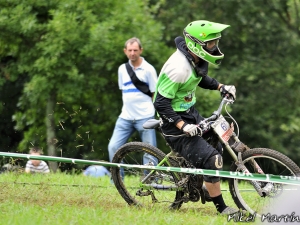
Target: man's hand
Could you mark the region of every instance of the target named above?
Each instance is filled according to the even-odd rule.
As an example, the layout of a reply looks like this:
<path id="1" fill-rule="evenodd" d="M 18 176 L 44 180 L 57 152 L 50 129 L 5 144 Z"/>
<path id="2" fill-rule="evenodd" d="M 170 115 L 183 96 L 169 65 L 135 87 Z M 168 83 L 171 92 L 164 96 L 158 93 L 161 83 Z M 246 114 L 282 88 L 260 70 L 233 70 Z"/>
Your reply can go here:
<path id="1" fill-rule="evenodd" d="M 235 101 L 236 97 L 236 89 L 234 85 L 222 85 L 219 90 L 220 90 L 221 96 L 223 97 L 227 94 L 231 95 Z"/>
<path id="2" fill-rule="evenodd" d="M 184 124 L 181 129 L 184 133 L 190 136 L 195 136 L 197 135 L 201 136 L 202 135 L 202 131 L 199 126 L 194 124 L 190 124 L 184 123 Z"/>

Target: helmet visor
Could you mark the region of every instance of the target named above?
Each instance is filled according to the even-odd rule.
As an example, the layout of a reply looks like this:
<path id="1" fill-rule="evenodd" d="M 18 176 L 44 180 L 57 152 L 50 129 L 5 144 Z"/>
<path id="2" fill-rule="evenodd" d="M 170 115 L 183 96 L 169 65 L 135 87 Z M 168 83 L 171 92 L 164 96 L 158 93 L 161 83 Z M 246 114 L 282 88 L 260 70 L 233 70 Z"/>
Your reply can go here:
<path id="1" fill-rule="evenodd" d="M 211 54 L 213 53 L 218 49 L 219 39 L 216 39 L 212 40 L 205 42 L 205 46 L 203 46 L 205 50 Z"/>

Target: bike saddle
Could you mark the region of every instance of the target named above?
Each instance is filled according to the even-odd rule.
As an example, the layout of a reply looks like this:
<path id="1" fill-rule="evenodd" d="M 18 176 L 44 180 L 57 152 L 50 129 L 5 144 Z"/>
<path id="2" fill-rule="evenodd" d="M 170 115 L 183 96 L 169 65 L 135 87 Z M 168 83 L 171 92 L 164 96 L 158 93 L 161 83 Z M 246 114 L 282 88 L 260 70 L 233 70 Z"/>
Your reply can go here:
<path id="1" fill-rule="evenodd" d="M 143 124 L 143 128 L 146 129 L 154 129 L 158 127 L 159 127 L 160 121 L 161 120 L 151 119 L 147 121 Z"/>

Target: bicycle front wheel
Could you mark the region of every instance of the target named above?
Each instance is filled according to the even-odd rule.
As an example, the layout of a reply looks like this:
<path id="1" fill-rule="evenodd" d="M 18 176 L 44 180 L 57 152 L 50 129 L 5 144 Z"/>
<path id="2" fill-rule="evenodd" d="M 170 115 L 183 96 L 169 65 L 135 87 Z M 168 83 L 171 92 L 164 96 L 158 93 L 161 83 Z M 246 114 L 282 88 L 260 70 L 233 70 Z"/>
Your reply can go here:
<path id="1" fill-rule="evenodd" d="M 170 207 L 171 203 L 173 208 L 179 209 L 182 204 L 181 198 L 183 194 L 176 185 L 179 179 L 180 179 L 178 174 L 171 172 L 146 169 L 136 167 L 140 165 L 153 166 L 157 165 L 166 167 L 177 166 L 175 161 L 166 158 L 165 153 L 153 146 L 142 142 L 131 142 L 122 146 L 116 153 L 112 161 L 114 163 L 118 163 L 134 165 L 135 167 L 128 167 L 121 168 L 112 166 L 111 171 L 113 181 L 119 193 L 129 205 L 134 205 L 148 207 L 158 203 L 165 207 Z"/>
<path id="2" fill-rule="evenodd" d="M 248 180 L 234 179 L 230 179 L 229 182 L 230 193 L 234 201 L 239 208 L 246 210 L 252 214 L 256 213 L 259 217 L 264 214 L 271 213 L 278 204 L 283 193 L 292 192 L 296 193 L 297 190 L 297 186 L 291 187 L 292 186 L 278 183 L 256 181 L 256 189 L 253 182 Z M 300 170 L 298 166 L 289 158 L 281 153 L 274 150 L 262 148 L 256 148 L 245 151 L 242 155 L 242 159 L 243 163 L 251 174 L 260 173 L 287 176 L 299 176 Z M 241 172 L 235 163 L 231 166 L 231 171 Z M 263 192 L 259 194 L 257 186 L 259 190 L 263 190 Z"/>

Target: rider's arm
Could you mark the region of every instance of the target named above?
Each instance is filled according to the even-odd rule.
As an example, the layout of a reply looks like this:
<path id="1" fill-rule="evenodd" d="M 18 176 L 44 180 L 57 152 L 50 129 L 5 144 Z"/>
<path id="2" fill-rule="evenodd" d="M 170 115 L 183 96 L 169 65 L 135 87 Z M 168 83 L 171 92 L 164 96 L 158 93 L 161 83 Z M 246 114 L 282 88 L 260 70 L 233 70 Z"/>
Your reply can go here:
<path id="1" fill-rule="evenodd" d="M 184 124 L 184 121 L 182 120 L 180 121 L 176 124 L 176 127 L 179 129 L 181 129 Z"/>
<path id="2" fill-rule="evenodd" d="M 172 99 L 166 98 L 163 96 L 159 94 L 159 91 L 154 102 L 154 106 L 156 110 L 163 119 L 167 120 L 171 123 L 175 123 L 174 124 L 177 128 L 181 129 L 184 124 L 184 122 L 179 115 L 175 112 L 171 106 L 171 103 Z M 222 84 L 218 83 L 215 87 L 215 89 L 219 89 Z"/>
<path id="3" fill-rule="evenodd" d="M 214 90 L 219 90 L 219 89 L 221 85 L 217 80 L 208 76 L 204 76 L 198 85 L 200 87 L 205 89 Z"/>
<path id="4" fill-rule="evenodd" d="M 171 123 L 173 123 L 180 129 L 184 122 L 183 121 L 179 115 L 174 111 L 171 105 L 171 103 L 172 99 L 166 98 L 158 93 L 157 92 L 156 100 L 155 98 L 154 106 L 156 110 L 163 119 L 167 120 Z"/>

